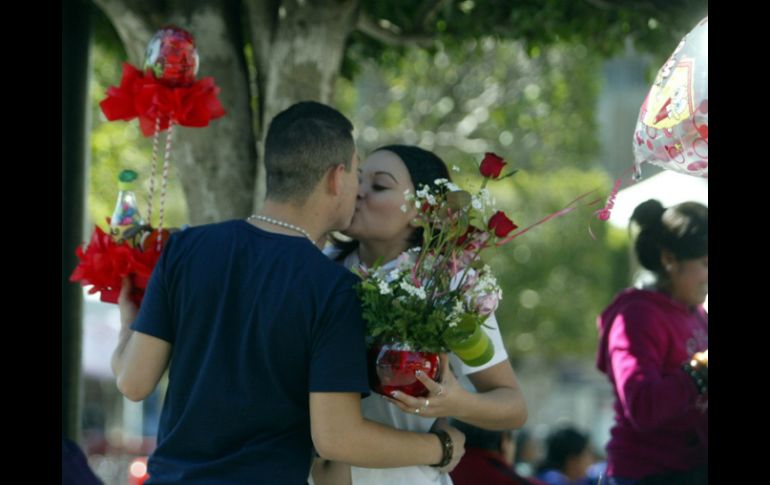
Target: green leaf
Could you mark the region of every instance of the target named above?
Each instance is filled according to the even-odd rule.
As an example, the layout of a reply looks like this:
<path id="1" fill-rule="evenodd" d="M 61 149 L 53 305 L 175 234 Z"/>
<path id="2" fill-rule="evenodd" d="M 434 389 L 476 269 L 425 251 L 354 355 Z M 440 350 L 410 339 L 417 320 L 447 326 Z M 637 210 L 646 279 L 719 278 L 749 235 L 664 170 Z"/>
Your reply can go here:
<path id="1" fill-rule="evenodd" d="M 470 205 L 471 201 L 471 195 L 467 191 L 462 190 L 458 191 L 449 192 L 446 197 L 449 207 L 454 210 L 459 210 L 464 208 Z"/>

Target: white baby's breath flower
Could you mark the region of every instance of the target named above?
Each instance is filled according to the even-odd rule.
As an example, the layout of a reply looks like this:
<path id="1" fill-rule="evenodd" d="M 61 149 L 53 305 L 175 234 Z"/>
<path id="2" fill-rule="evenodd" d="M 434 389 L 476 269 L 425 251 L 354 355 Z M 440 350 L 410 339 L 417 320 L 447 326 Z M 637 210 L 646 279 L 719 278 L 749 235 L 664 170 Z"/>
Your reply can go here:
<path id="1" fill-rule="evenodd" d="M 456 172 L 460 172 L 460 168 L 456 165 L 452 165 L 452 170 Z"/>
<path id="2" fill-rule="evenodd" d="M 398 267 L 389 273 L 387 277 L 389 281 L 394 281 L 400 277 L 401 273 L 401 272 Z"/>
<path id="3" fill-rule="evenodd" d="M 495 276 L 489 269 L 488 265 L 485 265 L 470 291 L 471 296 L 474 298 L 485 297 L 485 296 L 494 297 L 498 300 L 502 300 L 502 291 Z"/>
<path id="4" fill-rule="evenodd" d="M 464 312 L 464 307 L 463 302 L 461 299 L 457 299 L 453 308 L 452 313 L 458 315 Z"/>
<path id="5" fill-rule="evenodd" d="M 406 280 L 402 280 L 399 286 L 410 295 L 419 298 L 417 299 L 425 300 L 427 296 L 424 288 L 418 288 L 414 286 Z"/>
<path id="6" fill-rule="evenodd" d="M 404 213 L 406 213 L 408 209 L 405 203 L 400 206 L 400 210 Z"/>
<path id="7" fill-rule="evenodd" d="M 391 294 L 392 290 L 388 284 L 384 281 L 380 281 L 378 286 L 380 294 L 384 295 Z"/>

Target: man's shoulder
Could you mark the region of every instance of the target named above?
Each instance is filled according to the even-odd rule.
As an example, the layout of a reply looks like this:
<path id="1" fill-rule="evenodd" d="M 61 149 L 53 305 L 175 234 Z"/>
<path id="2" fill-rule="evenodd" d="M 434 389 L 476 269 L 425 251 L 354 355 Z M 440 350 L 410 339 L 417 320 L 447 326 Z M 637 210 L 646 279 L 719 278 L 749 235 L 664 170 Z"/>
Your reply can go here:
<path id="1" fill-rule="evenodd" d="M 182 228 L 171 233 L 170 237 L 174 242 L 191 240 L 201 236 L 229 232 L 233 230 L 239 225 L 240 221 L 236 219 L 220 222 L 211 223 L 195 226 L 185 226 Z"/>
<path id="2" fill-rule="evenodd" d="M 352 288 L 360 279 L 341 264 L 332 260 L 324 253 L 316 249 L 312 253 L 307 255 L 308 262 L 312 264 L 311 273 L 323 282 L 325 286 L 339 290 Z"/>

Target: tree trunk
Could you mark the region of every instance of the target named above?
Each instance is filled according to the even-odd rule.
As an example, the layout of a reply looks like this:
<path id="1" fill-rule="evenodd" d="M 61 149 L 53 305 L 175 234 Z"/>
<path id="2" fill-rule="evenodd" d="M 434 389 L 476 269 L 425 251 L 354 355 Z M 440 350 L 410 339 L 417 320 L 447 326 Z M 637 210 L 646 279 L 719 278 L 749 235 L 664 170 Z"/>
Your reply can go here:
<path id="1" fill-rule="evenodd" d="M 265 193 L 265 180 L 262 146 L 269 122 L 275 115 L 296 101 L 311 100 L 327 103 L 332 99 L 334 86 L 341 64 L 348 35 L 354 30 L 357 21 L 359 0 L 299 0 L 280 2 L 272 0 L 248 0 L 247 4 L 256 64 L 258 72 L 258 86 L 260 109 L 260 128 L 257 136 L 260 141 L 257 182 L 254 193 L 255 208 L 261 207 Z"/>
<path id="2" fill-rule="evenodd" d="M 199 224 L 235 217 L 243 217 L 261 206 L 264 198 L 265 178 L 261 147 L 267 125 L 273 116 L 293 103 L 302 100 L 330 101 L 343 56 L 348 35 L 356 28 L 359 0 L 246 0 L 257 78 L 258 114 L 251 113 L 249 82 L 244 54 L 239 3 L 208 0 L 187 1 L 177 0 L 160 4 L 147 0 L 94 0 L 114 24 L 134 66 L 142 66 L 145 47 L 153 33 L 168 22 L 189 30 L 195 36 L 200 58 L 200 76 L 213 76 L 222 90 L 219 96 L 228 114 L 204 129 L 176 128 L 174 134 L 173 165 L 178 168 L 186 197 L 190 223 Z"/>
<path id="3" fill-rule="evenodd" d="M 82 243 L 85 200 L 84 186 L 86 175 L 87 145 L 88 81 L 91 28 L 91 5 L 84 0 L 65 0 L 62 4 L 62 328 L 62 435 L 75 441 L 79 440 L 82 378 L 81 371 L 82 349 L 82 288 L 68 280 L 77 263 L 74 249 Z"/>
<path id="4" fill-rule="evenodd" d="M 203 128 L 174 127 L 171 167 L 178 170 L 186 198 L 190 224 L 197 225 L 248 215 L 252 207 L 252 197 L 255 180 L 256 150 L 247 71 L 243 54 L 240 13 L 237 4 L 208 0 L 171 2 L 164 4 L 165 10 L 159 13 L 156 2 L 147 2 L 116 0 L 95 0 L 112 22 L 126 47 L 131 63 L 142 68 L 145 49 L 152 35 L 165 24 L 172 23 L 191 32 L 195 38 L 200 60 L 199 78 L 212 76 L 221 90 L 219 98 L 227 114 Z"/>

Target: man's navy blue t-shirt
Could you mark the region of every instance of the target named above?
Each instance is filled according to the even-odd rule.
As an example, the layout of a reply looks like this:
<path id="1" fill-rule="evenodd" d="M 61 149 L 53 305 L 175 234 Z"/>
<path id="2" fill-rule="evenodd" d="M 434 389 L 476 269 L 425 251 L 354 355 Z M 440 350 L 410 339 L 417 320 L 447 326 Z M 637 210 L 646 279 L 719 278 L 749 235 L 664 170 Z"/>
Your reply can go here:
<path id="1" fill-rule="evenodd" d="M 160 421 L 157 449 L 149 459 L 150 484 L 183 483 L 205 484 L 285 484 L 306 483 L 311 464 L 312 446 L 309 417 L 309 392 L 368 392 L 363 321 L 355 290 L 356 276 L 324 256 L 307 238 L 264 232 L 242 219 L 188 229 L 171 236 L 152 275 L 137 318 L 130 328 L 172 343 L 168 388 Z"/>

